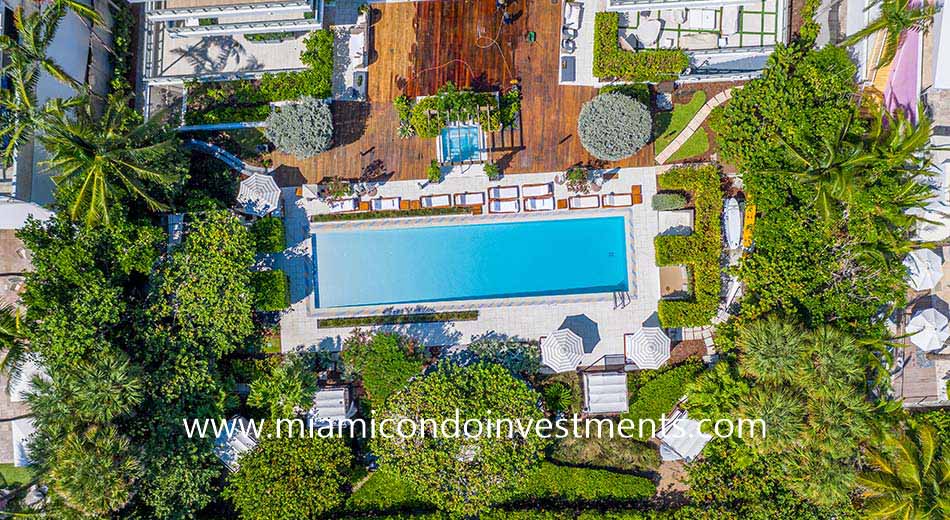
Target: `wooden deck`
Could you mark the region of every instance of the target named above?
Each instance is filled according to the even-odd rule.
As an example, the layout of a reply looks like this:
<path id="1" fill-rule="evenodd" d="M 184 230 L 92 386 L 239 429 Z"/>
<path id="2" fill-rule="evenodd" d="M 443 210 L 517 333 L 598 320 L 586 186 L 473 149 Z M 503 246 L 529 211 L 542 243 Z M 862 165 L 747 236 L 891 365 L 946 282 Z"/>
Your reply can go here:
<path id="1" fill-rule="evenodd" d="M 560 3 L 516 1 L 508 6 L 514 22 L 505 26 L 493 0 L 442 0 L 425 2 L 375 4 L 368 88 L 369 103 L 335 103 L 334 111 L 336 126 L 335 147 L 319 156 L 303 160 L 278 153 L 272 155 L 280 185 L 315 183 L 325 177 L 359 178 L 369 172 L 396 180 L 425 179 L 428 164 L 436 155 L 435 139 L 400 139 L 397 134 L 398 119 L 390 101 L 399 95 L 420 96 L 434 93 L 446 81 L 482 90 L 507 87 L 513 79 L 520 79 L 523 96 L 520 129 L 493 136 L 496 148 L 493 157 L 505 173 L 559 172 L 579 163 L 606 167 L 648 166 L 655 164 L 652 143 L 624 161 L 605 163 L 595 161 L 583 148 L 576 134 L 576 121 L 582 105 L 598 93 L 594 87 L 558 87 L 559 59 Z M 536 43 L 526 42 L 527 32 L 536 32 Z"/>

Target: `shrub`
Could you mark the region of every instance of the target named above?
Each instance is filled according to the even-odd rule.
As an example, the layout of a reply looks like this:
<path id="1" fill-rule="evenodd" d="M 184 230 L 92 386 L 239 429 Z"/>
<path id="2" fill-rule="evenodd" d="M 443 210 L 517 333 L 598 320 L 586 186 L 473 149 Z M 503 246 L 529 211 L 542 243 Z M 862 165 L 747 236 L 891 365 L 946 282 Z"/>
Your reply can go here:
<path id="1" fill-rule="evenodd" d="M 255 244 L 256 253 L 277 253 L 285 250 L 285 238 L 283 221 L 279 218 L 272 216 L 266 216 L 253 223 L 249 231 Z"/>
<path id="2" fill-rule="evenodd" d="M 659 371 L 641 371 L 637 377 L 631 377 L 628 382 L 632 400 L 628 412 L 622 414 L 621 418 L 630 419 L 638 426 L 641 419 L 653 420 L 659 429 L 661 415 L 670 413 L 675 405 L 683 396 L 688 383 L 695 379 L 702 367 L 694 363 L 690 363 L 669 368 Z M 645 440 L 652 436 L 648 428 L 644 427 L 639 433 L 640 438 Z"/>
<path id="3" fill-rule="evenodd" d="M 661 323 L 667 328 L 700 326 L 708 324 L 717 311 L 722 285 L 719 260 L 722 246 L 720 219 L 722 208 L 722 197 L 719 172 L 715 165 L 674 168 L 658 176 L 658 188 L 665 190 L 679 190 L 692 191 L 695 208 L 695 221 L 694 232 L 688 236 L 661 235 L 654 238 L 658 265 L 686 265 L 692 275 L 691 300 L 663 300 L 659 302 L 658 315 Z"/>
<path id="4" fill-rule="evenodd" d="M 499 167 L 494 163 L 486 163 L 484 166 L 484 171 L 487 176 L 490 180 L 498 180 L 501 176 Z"/>
<path id="5" fill-rule="evenodd" d="M 648 107 L 652 104 L 652 97 L 649 86 L 644 83 L 617 83 L 602 87 L 599 91 L 600 94 L 611 93 L 619 93 L 635 99 Z"/>
<path id="6" fill-rule="evenodd" d="M 566 173 L 566 182 L 568 190 L 574 193 L 586 194 L 590 192 L 590 181 L 588 173 L 586 169 L 581 167 L 571 167 Z"/>
<path id="7" fill-rule="evenodd" d="M 391 218 L 420 217 L 425 216 L 448 215 L 455 215 L 471 213 L 471 209 L 459 206 L 436 208 L 426 208 L 407 210 L 394 210 L 372 211 L 349 213 L 311 215 L 310 222 L 354 221 L 352 220 L 369 220 Z"/>
<path id="8" fill-rule="evenodd" d="M 441 86 L 435 95 L 426 97 L 412 105 L 408 119 L 416 134 L 425 138 L 436 138 L 447 123 L 456 122 L 477 121 L 485 132 L 500 130 L 502 125 L 501 111 L 494 93 L 457 89 L 451 81 Z M 404 110 L 406 100 L 398 100 L 397 110 Z M 481 110 L 485 106 L 492 107 L 491 113 Z"/>
<path id="9" fill-rule="evenodd" d="M 293 418 L 297 409 L 307 409 L 312 405 L 314 393 L 318 388 L 314 372 L 300 355 L 291 354 L 281 364 L 274 366 L 250 383 L 250 390 L 247 400 L 247 405 L 267 412 L 271 420 L 276 420 L 282 418 Z"/>
<path id="10" fill-rule="evenodd" d="M 424 323 L 432 323 L 462 321 L 477 321 L 479 314 L 477 310 L 470 311 L 454 311 L 418 314 L 391 314 L 371 316 L 332 318 L 318 320 L 318 327 L 322 328 L 339 327 L 350 327 L 407 324 Z"/>
<path id="11" fill-rule="evenodd" d="M 689 64 L 689 59 L 684 51 L 677 49 L 626 51 L 618 46 L 619 12 L 600 12 L 595 14 L 595 37 L 593 53 L 593 75 L 601 79 L 616 79 L 633 82 L 658 82 L 675 80 Z"/>
<path id="12" fill-rule="evenodd" d="M 660 211 L 681 209 L 685 207 L 687 203 L 687 199 L 683 194 L 677 193 L 656 193 L 652 199 L 652 206 L 654 210 Z"/>
<path id="13" fill-rule="evenodd" d="M 578 121 L 578 132 L 584 148 L 598 159 L 605 160 L 619 160 L 634 154 L 649 141 L 652 131 L 652 120 L 648 109 L 641 103 L 630 97 L 616 93 L 608 93 L 599 95 L 583 105 Z"/>
<path id="14" fill-rule="evenodd" d="M 381 469 L 373 473 L 369 477 L 358 490 L 354 491 L 346 503 L 346 511 L 356 513 L 367 513 L 394 510 L 410 510 L 432 508 L 431 504 L 425 500 L 424 493 L 419 493 L 413 485 L 393 472 L 385 469 Z"/>
<path id="15" fill-rule="evenodd" d="M 275 311 L 282 310 L 288 307 L 289 303 L 289 282 L 285 273 L 279 270 L 253 272 L 251 276 L 251 284 L 253 299 L 253 305 L 256 310 L 263 311 Z"/>
<path id="16" fill-rule="evenodd" d="M 441 168 L 438 162 L 433 158 L 427 168 L 427 178 L 430 183 L 437 183 L 441 182 L 442 176 L 441 172 Z"/>
<path id="17" fill-rule="evenodd" d="M 604 435 L 598 438 L 595 434 L 590 437 L 577 437 L 570 435 L 557 442 L 551 456 L 553 460 L 567 464 L 618 470 L 623 471 L 648 471 L 657 468 L 660 463 L 659 451 L 653 446 L 617 435 Z M 616 432 L 617 423 L 615 420 L 614 427 Z"/>
<path id="18" fill-rule="evenodd" d="M 571 388 L 567 384 L 559 382 L 555 382 L 546 386 L 542 390 L 542 394 L 544 398 L 546 408 L 551 411 L 557 413 L 565 411 L 569 409 L 574 401 L 575 397 Z"/>
<path id="19" fill-rule="evenodd" d="M 540 368 L 540 352 L 537 343 L 519 341 L 512 339 L 502 339 L 489 336 L 473 338 L 466 351 L 479 360 L 486 361 L 504 366 L 514 373 L 529 376 L 537 373 Z"/>
<path id="20" fill-rule="evenodd" d="M 300 157 L 312 157 L 328 149 L 331 145 L 333 134 L 333 123 L 331 111 L 325 103 L 314 98 L 304 97 L 299 102 L 283 106 L 271 113 L 267 118 L 267 128 L 264 134 L 282 151 Z"/>
<path id="21" fill-rule="evenodd" d="M 381 333 L 373 335 L 357 330 L 346 340 L 341 355 L 346 371 L 361 378 L 364 390 L 374 406 L 381 404 L 394 392 L 404 387 L 411 378 L 420 375 L 423 367 L 422 356 L 415 349 L 413 344 L 398 335 Z"/>
<path id="22" fill-rule="evenodd" d="M 544 462 L 538 471 L 527 478 L 515 494 L 515 498 L 524 500 L 545 499 L 569 502 L 579 501 L 636 500 L 649 498 L 656 493 L 656 486 L 646 478 L 598 469 L 579 468 L 562 466 Z"/>

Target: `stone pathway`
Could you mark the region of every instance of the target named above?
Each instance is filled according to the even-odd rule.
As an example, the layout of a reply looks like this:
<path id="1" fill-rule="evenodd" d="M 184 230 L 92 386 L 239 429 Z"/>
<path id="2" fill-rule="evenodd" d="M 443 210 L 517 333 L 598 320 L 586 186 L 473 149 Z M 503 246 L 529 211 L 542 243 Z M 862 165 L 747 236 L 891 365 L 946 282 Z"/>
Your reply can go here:
<path id="1" fill-rule="evenodd" d="M 657 164 L 664 164 L 672 155 L 676 153 L 683 144 L 699 129 L 712 110 L 726 101 L 731 98 L 731 88 L 721 92 L 708 101 L 694 116 L 683 131 L 660 153 L 656 157 Z"/>

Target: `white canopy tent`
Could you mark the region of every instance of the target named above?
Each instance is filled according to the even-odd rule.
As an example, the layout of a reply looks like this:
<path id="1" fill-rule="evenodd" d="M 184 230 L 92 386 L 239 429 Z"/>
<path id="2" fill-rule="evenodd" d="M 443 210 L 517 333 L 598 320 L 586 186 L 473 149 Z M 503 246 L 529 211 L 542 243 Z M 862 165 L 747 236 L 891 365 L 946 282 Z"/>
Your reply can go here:
<path id="1" fill-rule="evenodd" d="M 626 412 L 629 408 L 627 393 L 626 372 L 584 372 L 585 412 L 593 414 L 619 413 Z"/>
<path id="2" fill-rule="evenodd" d="M 250 215 L 264 216 L 278 209 L 281 191 L 271 176 L 252 172 L 247 178 L 241 181 L 237 202 L 242 212 Z"/>
<path id="3" fill-rule="evenodd" d="M 555 372 L 563 372 L 575 370 L 580 363 L 584 354 L 582 338 L 569 329 L 559 329 L 544 338 L 541 344 L 541 360 L 543 364 Z"/>
<path id="4" fill-rule="evenodd" d="M 652 327 L 643 327 L 634 333 L 625 335 L 624 339 L 626 356 L 641 369 L 656 369 L 663 365 L 670 357 L 670 339 L 660 328 Z"/>
<path id="5" fill-rule="evenodd" d="M 687 413 L 683 410 L 677 410 L 671 419 L 666 422 L 665 428 L 656 434 L 656 438 L 660 441 L 660 454 L 662 459 L 666 461 L 679 460 L 691 461 L 701 453 L 705 445 L 712 439 L 712 435 L 701 432 L 700 422 L 688 418 Z"/>
<path id="6" fill-rule="evenodd" d="M 948 317 L 934 308 L 928 308 L 914 313 L 905 330 L 910 336 L 911 342 L 922 350 L 929 352 L 941 349 L 950 336 L 950 321 Z"/>
<path id="7" fill-rule="evenodd" d="M 924 291 L 933 289 L 943 276 L 942 263 L 942 259 L 933 251 L 929 249 L 916 249 L 907 255 L 903 261 L 908 273 L 908 280 L 910 287 L 917 291 Z"/>

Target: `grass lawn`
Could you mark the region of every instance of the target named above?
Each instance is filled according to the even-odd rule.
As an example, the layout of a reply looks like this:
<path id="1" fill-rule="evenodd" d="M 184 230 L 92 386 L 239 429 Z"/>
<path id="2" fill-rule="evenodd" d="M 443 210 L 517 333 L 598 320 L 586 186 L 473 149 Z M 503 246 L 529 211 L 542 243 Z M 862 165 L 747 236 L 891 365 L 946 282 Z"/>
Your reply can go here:
<path id="1" fill-rule="evenodd" d="M 12 464 L 0 464 L 0 487 L 10 488 L 19 486 L 30 482 L 34 476 L 34 471 L 30 468 L 20 467 L 16 467 Z"/>
<path id="2" fill-rule="evenodd" d="M 673 110 L 669 112 L 663 112 L 657 115 L 656 119 L 655 146 L 655 153 L 659 154 L 666 148 L 685 127 L 706 102 L 706 93 L 703 91 L 697 91 L 688 103 L 682 104 L 674 104 Z"/>
<path id="3" fill-rule="evenodd" d="M 667 162 L 676 162 L 692 158 L 704 154 L 709 148 L 709 141 L 707 131 L 701 127 L 671 156 Z"/>

